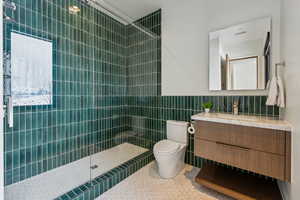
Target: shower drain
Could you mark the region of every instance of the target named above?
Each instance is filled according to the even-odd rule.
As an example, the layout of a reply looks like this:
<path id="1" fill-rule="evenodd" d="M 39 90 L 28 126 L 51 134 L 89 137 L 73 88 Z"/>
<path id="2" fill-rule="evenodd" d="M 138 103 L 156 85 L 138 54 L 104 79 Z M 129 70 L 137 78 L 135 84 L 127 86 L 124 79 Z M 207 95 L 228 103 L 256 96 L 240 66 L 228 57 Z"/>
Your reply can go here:
<path id="1" fill-rule="evenodd" d="M 98 165 L 94 165 L 90 167 L 93 171 L 95 169 L 98 168 Z"/>

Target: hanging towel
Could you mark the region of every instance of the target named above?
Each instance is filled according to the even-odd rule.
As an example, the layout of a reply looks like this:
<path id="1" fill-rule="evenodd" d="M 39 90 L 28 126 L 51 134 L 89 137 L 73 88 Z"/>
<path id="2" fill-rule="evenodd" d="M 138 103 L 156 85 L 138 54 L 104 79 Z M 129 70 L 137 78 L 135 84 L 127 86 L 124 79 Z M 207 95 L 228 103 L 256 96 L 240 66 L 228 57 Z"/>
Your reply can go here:
<path id="1" fill-rule="evenodd" d="M 277 106 L 279 106 L 281 108 L 285 108 L 285 92 L 283 82 L 280 76 L 278 76 L 277 79 L 278 93 L 277 102 Z"/>
<path id="2" fill-rule="evenodd" d="M 268 84 L 269 93 L 268 96 L 266 103 L 266 105 L 273 106 L 277 104 L 278 96 L 278 88 L 276 75 L 274 75 L 270 82 Z"/>

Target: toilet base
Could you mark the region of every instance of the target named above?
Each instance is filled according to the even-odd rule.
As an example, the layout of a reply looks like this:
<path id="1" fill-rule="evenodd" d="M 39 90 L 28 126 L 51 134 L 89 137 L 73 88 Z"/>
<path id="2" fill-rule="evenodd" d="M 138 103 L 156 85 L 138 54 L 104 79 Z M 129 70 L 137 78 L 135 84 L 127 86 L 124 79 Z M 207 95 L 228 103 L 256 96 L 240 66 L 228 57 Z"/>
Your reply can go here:
<path id="1" fill-rule="evenodd" d="M 161 178 L 166 179 L 170 179 L 175 177 L 184 169 L 185 163 L 181 163 L 179 164 L 175 167 L 167 167 L 167 168 L 163 166 L 159 166 L 158 162 L 157 161 L 158 168 L 158 172 Z"/>
<path id="2" fill-rule="evenodd" d="M 169 179 L 174 177 L 178 175 L 185 166 L 184 160 L 186 147 L 182 147 L 178 152 L 172 155 L 160 155 L 154 154 L 157 164 L 160 177 L 164 179 Z"/>

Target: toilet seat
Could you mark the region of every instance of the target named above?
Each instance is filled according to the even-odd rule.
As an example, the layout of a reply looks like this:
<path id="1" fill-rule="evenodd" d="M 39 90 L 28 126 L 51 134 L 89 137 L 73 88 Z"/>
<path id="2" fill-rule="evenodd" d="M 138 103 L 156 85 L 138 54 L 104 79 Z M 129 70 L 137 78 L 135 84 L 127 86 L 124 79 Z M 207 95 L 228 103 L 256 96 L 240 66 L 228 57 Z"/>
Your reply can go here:
<path id="1" fill-rule="evenodd" d="M 155 153 L 162 154 L 171 154 L 176 152 L 180 149 L 181 145 L 178 143 L 170 140 L 162 140 L 160 141 L 154 145 L 154 149 L 153 149 Z"/>

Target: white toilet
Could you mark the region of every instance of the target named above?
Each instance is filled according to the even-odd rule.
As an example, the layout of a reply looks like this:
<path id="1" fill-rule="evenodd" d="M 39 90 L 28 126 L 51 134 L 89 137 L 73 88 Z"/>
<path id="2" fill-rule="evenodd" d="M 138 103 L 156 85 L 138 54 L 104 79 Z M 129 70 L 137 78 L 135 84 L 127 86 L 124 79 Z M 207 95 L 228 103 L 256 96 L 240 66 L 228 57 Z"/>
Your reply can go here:
<path id="1" fill-rule="evenodd" d="M 155 158 L 158 164 L 159 173 L 162 178 L 171 178 L 176 176 L 184 167 L 184 163 L 185 153 L 187 145 L 188 136 L 187 135 L 188 122 L 176 121 L 167 121 L 167 140 L 162 140 L 155 144 L 153 150 Z"/>

